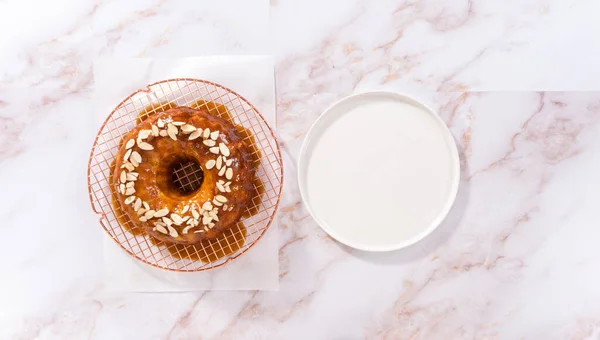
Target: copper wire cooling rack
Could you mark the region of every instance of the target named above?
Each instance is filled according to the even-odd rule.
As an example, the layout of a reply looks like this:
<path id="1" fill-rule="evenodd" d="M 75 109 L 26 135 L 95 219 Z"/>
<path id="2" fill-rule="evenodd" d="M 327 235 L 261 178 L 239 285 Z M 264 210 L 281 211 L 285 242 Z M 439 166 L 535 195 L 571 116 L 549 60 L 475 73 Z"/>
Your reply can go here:
<path id="1" fill-rule="evenodd" d="M 130 255 L 152 266 L 174 271 L 201 271 L 219 267 L 240 256 L 254 246 L 267 230 L 273 219 L 281 197 L 283 174 L 282 160 L 276 138 L 264 118 L 252 104 L 230 89 L 208 81 L 194 79 L 178 78 L 153 83 L 127 97 L 111 112 L 98 133 L 90 155 L 88 167 L 88 182 L 90 199 L 94 211 L 101 215 L 100 220 L 101 224 L 113 240 Z M 260 179 L 263 187 L 257 192 L 262 192 L 262 198 L 253 200 L 253 206 L 248 208 L 256 213 L 242 220 L 244 227 L 233 227 L 231 236 L 245 236 L 245 244 L 227 256 L 208 261 L 206 255 L 229 253 L 237 247 L 232 243 L 236 240 L 227 237 L 211 244 L 208 250 L 201 244 L 196 248 L 197 254 L 192 254 L 189 246 L 182 250 L 174 245 L 152 242 L 149 235 L 131 233 L 132 227 L 128 221 L 123 221 L 122 212 L 112 204 L 112 193 L 109 181 L 112 171 L 111 166 L 117 153 L 122 136 L 137 125 L 136 120 L 139 114 L 161 112 L 165 103 L 172 103 L 178 106 L 190 106 L 200 100 L 224 105 L 230 113 L 234 123 L 249 130 L 260 153 L 260 162 L 256 174 Z M 173 174 L 175 183 L 183 190 L 193 190 L 199 179 L 199 167 L 189 164 L 182 164 Z M 202 262 L 193 258 L 203 258 Z"/>

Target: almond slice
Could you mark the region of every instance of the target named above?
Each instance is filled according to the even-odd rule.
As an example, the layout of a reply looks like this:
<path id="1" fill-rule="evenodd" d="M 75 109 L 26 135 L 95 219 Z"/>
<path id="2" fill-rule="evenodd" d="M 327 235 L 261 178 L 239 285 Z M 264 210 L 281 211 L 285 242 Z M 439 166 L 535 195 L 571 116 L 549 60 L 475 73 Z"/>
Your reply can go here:
<path id="1" fill-rule="evenodd" d="M 212 210 L 212 203 L 211 205 L 210 201 L 208 201 L 203 204 L 202 209 L 207 210 Z"/>
<path id="2" fill-rule="evenodd" d="M 172 220 L 167 217 L 162 217 L 162 221 L 168 226 L 172 225 L 173 224 Z"/>
<path id="3" fill-rule="evenodd" d="M 204 141 L 203 139 L 203 144 L 209 147 L 212 147 L 216 145 L 216 142 L 214 140 L 206 139 Z"/>
<path id="4" fill-rule="evenodd" d="M 170 216 L 172 221 L 177 225 L 181 225 L 184 222 L 181 216 L 177 214 L 173 213 Z"/>
<path id="5" fill-rule="evenodd" d="M 189 134 L 196 131 L 196 129 L 193 125 L 187 124 L 186 124 L 181 127 L 181 131 L 186 134 Z"/>
<path id="6" fill-rule="evenodd" d="M 199 129 L 197 130 L 192 133 L 191 134 L 188 139 L 188 140 L 192 140 L 196 139 L 200 137 L 202 133 L 202 130 Z"/>
<path id="7" fill-rule="evenodd" d="M 190 208 L 189 205 L 185 205 L 187 206 L 184 206 L 183 210 L 182 208 L 181 214 L 185 214 L 189 209 Z"/>
<path id="8" fill-rule="evenodd" d="M 222 167 L 219 172 L 218 174 L 219 176 L 223 176 L 225 173 L 227 169 L 226 167 Z"/>
<path id="9" fill-rule="evenodd" d="M 139 220 L 142 222 L 147 222 L 148 220 L 146 217 L 142 216 L 143 217 L 139 217 Z"/>
<path id="10" fill-rule="evenodd" d="M 175 126 L 182 126 L 186 124 L 187 123 L 179 121 L 175 121 L 171 123 Z"/>
<path id="11" fill-rule="evenodd" d="M 212 153 L 215 154 L 219 154 L 219 147 L 218 147 L 214 146 L 216 147 L 212 147 L 208 150 Z"/>
<path id="12" fill-rule="evenodd" d="M 125 154 L 123 160 L 124 158 L 125 163 L 128 160 L 132 152 L 132 149 L 128 149 L 130 150 L 127 150 Z"/>
<path id="13" fill-rule="evenodd" d="M 168 234 L 168 232 L 166 228 L 160 225 L 156 225 L 154 229 L 159 232 L 164 234 Z"/>
<path id="14" fill-rule="evenodd" d="M 224 156 L 228 156 L 230 155 L 230 151 L 227 146 L 223 143 L 219 143 L 219 147 L 220 151 Z"/>
<path id="15" fill-rule="evenodd" d="M 167 137 L 168 135 L 167 131 L 165 130 L 161 130 L 159 133 L 159 135 L 163 137 Z"/>
<path id="16" fill-rule="evenodd" d="M 149 204 L 148 203 L 144 201 L 143 204 L 144 208 L 148 210 L 150 209 Z"/>
<path id="17" fill-rule="evenodd" d="M 170 211 L 166 208 L 161 208 L 163 209 L 158 210 L 154 216 L 157 217 L 162 217 L 166 216 L 169 212 Z"/>
<path id="18" fill-rule="evenodd" d="M 127 173 L 126 171 L 122 171 L 120 174 L 120 181 L 121 183 L 125 183 L 127 180 Z"/>
<path id="19" fill-rule="evenodd" d="M 216 163 L 216 161 L 212 159 L 208 161 L 207 161 L 205 165 L 207 169 L 208 170 L 212 169 L 215 165 Z"/>
<path id="20" fill-rule="evenodd" d="M 149 137 L 152 132 L 152 130 L 141 130 L 138 134 L 138 139 L 145 139 Z"/>
<path id="21" fill-rule="evenodd" d="M 157 125 L 159 128 L 163 128 L 165 125 L 164 121 L 162 119 L 158 119 L 157 121 Z"/>
<path id="22" fill-rule="evenodd" d="M 127 204 L 131 204 L 136 198 L 135 196 L 130 196 L 126 198 L 124 202 L 127 206 Z"/>
<path id="23" fill-rule="evenodd" d="M 170 236 L 175 238 L 179 236 L 176 230 L 176 229 L 169 225 L 167 227 L 169 231 L 169 234 Z"/>
<path id="24" fill-rule="evenodd" d="M 226 174 L 226 178 L 230 180 L 231 180 L 233 176 L 233 172 L 232 168 L 227 168 Z"/>
<path id="25" fill-rule="evenodd" d="M 188 232 L 193 226 L 189 225 L 190 226 L 186 226 L 182 231 L 182 234 L 187 234 Z"/>
<path id="26" fill-rule="evenodd" d="M 217 169 L 221 169 L 223 162 L 222 156 L 219 156 L 216 161 L 216 165 Z"/>
<path id="27" fill-rule="evenodd" d="M 132 162 L 134 165 L 135 167 L 135 163 L 133 162 L 137 162 L 138 164 L 142 162 L 142 158 L 140 154 L 136 151 L 133 151 L 131 155 L 131 158 Z"/>
<path id="28" fill-rule="evenodd" d="M 210 137 L 211 139 L 216 141 L 220 133 L 219 131 L 214 131 L 210 133 Z"/>
<path id="29" fill-rule="evenodd" d="M 135 140 L 133 139 L 129 139 L 131 140 L 128 140 L 125 146 L 126 146 L 126 149 L 130 149 L 131 148 L 135 145 Z"/>
<path id="30" fill-rule="evenodd" d="M 141 207 L 142 203 L 141 198 L 138 197 L 135 202 L 133 207 L 136 212 L 141 209 Z"/>
<path id="31" fill-rule="evenodd" d="M 205 128 L 203 132 L 203 138 L 209 138 L 211 132 L 209 128 Z"/>
<path id="32" fill-rule="evenodd" d="M 217 195 L 216 194 L 215 199 L 218 201 L 222 203 L 226 203 L 228 201 L 226 197 L 222 195 Z"/>
<path id="33" fill-rule="evenodd" d="M 131 187 L 129 188 L 127 188 L 125 192 L 125 195 L 132 195 L 136 192 L 135 189 L 136 188 Z"/>
<path id="34" fill-rule="evenodd" d="M 130 173 L 128 173 L 126 177 L 127 180 L 130 181 L 136 181 L 137 179 L 138 178 Z"/>
<path id="35" fill-rule="evenodd" d="M 152 218 L 155 217 L 156 211 L 154 210 L 149 210 L 145 212 L 144 217 L 148 218 Z"/>
<path id="36" fill-rule="evenodd" d="M 152 135 L 155 137 L 159 136 L 159 131 L 157 126 L 156 125 L 152 125 L 151 130 L 152 128 Z"/>
<path id="37" fill-rule="evenodd" d="M 152 150 L 155 148 L 152 145 L 146 142 L 138 142 L 138 147 L 143 150 Z"/>

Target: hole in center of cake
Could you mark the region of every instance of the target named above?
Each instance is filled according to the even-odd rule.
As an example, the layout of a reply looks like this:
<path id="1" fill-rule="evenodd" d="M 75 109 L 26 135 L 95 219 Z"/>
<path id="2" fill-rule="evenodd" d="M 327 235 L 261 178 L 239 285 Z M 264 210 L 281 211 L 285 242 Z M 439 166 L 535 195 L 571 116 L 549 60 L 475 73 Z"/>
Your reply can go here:
<path id="1" fill-rule="evenodd" d="M 195 160 L 189 159 L 181 159 L 171 163 L 170 170 L 173 188 L 177 190 L 180 195 L 188 195 L 193 193 L 199 189 L 202 184 L 204 178 L 204 174 L 202 168 Z"/>

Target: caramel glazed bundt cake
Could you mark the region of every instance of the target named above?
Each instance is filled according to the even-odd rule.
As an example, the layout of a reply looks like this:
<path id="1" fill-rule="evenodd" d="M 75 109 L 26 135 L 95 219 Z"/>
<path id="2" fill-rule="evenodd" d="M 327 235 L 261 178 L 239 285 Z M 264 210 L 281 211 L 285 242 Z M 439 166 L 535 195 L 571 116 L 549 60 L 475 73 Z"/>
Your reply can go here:
<path id="1" fill-rule="evenodd" d="M 252 200 L 251 196 L 256 167 L 251 158 L 251 150 L 233 124 L 226 120 L 209 114 L 207 110 L 177 107 L 151 116 L 130 131 L 124 136 L 116 157 L 113 178 L 118 203 L 134 225 L 161 241 L 183 244 L 194 244 L 207 239 L 212 239 L 235 225 Z M 203 177 L 200 187 L 191 192 L 183 192 L 173 180 L 173 168 L 183 162 L 194 162 L 202 167 Z"/>

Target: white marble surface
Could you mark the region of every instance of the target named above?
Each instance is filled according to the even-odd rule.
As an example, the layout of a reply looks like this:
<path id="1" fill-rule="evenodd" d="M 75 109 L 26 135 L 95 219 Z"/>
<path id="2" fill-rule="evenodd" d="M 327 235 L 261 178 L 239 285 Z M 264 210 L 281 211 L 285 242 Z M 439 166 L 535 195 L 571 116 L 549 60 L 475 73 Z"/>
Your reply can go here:
<path id="1" fill-rule="evenodd" d="M 600 91 L 600 68 L 595 66 L 600 52 L 598 0 L 529 0 L 337 1 L 247 0 L 225 1 L 4 1 L 0 1 L 0 211 L 2 273 L 0 277 L 0 339 L 253 339 L 257 338 L 294 339 L 598 339 L 600 335 L 600 256 L 597 206 L 600 185 L 596 178 L 600 168 Z M 269 53 L 275 56 L 279 135 L 286 160 L 286 181 L 279 228 L 280 292 L 216 292 L 176 294 L 107 294 L 99 271 L 102 258 L 102 231 L 90 209 L 85 181 L 87 157 L 101 120 L 90 113 L 93 60 L 99 56 L 156 57 Z M 320 111 L 336 99 L 356 91 L 371 89 L 404 90 L 430 103 L 448 123 L 462 151 L 464 174 L 457 204 L 445 224 L 422 243 L 404 251 L 378 255 L 347 250 L 328 238 L 312 221 L 300 203 L 295 179 L 295 159 L 304 133 Z M 582 92 L 535 92 L 553 90 Z"/>

